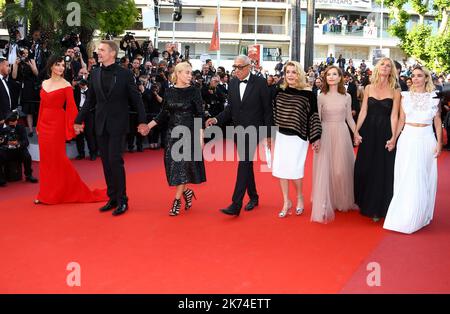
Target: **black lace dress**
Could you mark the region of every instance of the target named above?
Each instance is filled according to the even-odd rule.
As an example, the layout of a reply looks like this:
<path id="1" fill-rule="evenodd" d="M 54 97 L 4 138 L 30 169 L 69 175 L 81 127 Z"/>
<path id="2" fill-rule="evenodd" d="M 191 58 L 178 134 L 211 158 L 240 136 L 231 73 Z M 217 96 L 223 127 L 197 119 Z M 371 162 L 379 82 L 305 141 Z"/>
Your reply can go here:
<path id="1" fill-rule="evenodd" d="M 200 141 L 200 131 L 204 124 L 204 114 L 203 103 L 200 90 L 191 86 L 186 88 L 178 88 L 174 87 L 166 90 L 162 110 L 154 120 L 159 124 L 167 120 L 168 126 L 167 131 L 165 135 L 167 140 L 167 145 L 165 149 L 164 161 L 167 179 L 170 186 L 176 186 L 189 183 L 198 184 L 206 181 L 206 176 L 205 169 Z"/>

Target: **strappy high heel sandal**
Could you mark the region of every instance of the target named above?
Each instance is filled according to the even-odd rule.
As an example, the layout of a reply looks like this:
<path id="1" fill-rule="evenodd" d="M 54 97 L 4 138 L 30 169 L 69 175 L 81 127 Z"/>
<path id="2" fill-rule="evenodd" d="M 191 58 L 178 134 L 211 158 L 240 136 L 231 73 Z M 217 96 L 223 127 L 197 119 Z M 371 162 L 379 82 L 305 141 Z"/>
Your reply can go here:
<path id="1" fill-rule="evenodd" d="M 169 211 L 169 215 L 171 216 L 175 216 L 178 215 L 181 207 L 181 200 L 179 199 L 175 199 L 173 203 L 172 207 Z"/>
<path id="2" fill-rule="evenodd" d="M 301 215 L 303 213 L 304 209 L 304 205 L 301 207 L 297 207 L 296 210 L 296 215 Z M 299 197 L 298 198 L 299 201 L 301 199 L 303 202 L 303 196 Z"/>
<path id="3" fill-rule="evenodd" d="M 183 192 L 183 196 L 185 200 L 185 210 L 187 210 L 191 208 L 192 206 L 192 198 L 195 198 L 197 201 L 197 199 L 193 190 L 189 189 L 187 189 Z"/>
<path id="4" fill-rule="evenodd" d="M 291 215 L 292 214 L 291 211 L 292 204 L 290 200 L 287 207 L 283 207 L 283 209 L 279 212 L 278 217 L 280 218 L 284 218 L 288 215 Z"/>

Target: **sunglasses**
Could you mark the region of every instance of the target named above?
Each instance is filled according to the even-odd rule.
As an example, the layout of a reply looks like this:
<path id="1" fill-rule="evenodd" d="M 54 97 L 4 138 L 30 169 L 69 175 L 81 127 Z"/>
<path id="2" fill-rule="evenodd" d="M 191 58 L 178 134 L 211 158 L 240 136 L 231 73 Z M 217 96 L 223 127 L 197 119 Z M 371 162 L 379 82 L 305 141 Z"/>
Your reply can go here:
<path id="1" fill-rule="evenodd" d="M 244 65 L 233 65 L 232 68 L 235 69 L 242 70 L 246 67 L 250 65 L 248 64 Z"/>

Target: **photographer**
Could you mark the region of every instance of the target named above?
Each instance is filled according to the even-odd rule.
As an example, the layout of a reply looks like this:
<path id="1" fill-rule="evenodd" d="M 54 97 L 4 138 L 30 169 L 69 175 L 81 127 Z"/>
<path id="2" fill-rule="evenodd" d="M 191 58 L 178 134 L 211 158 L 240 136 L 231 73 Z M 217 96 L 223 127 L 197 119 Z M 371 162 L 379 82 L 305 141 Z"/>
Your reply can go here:
<path id="1" fill-rule="evenodd" d="M 10 38 L 9 43 L 5 45 L 5 56 L 7 56 L 7 58 L 10 64 L 14 64 L 14 63 L 18 56 L 18 51 L 19 47 L 22 47 L 26 45 L 24 45 L 24 41 L 20 32 L 17 28 L 12 28 L 10 31 Z"/>
<path id="2" fill-rule="evenodd" d="M 134 150 L 134 143 L 136 138 L 136 146 L 138 152 L 143 152 L 143 146 L 142 142 L 144 137 L 138 132 L 138 117 L 137 112 L 132 110 L 132 106 L 129 109 L 129 132 L 127 135 L 128 150 L 131 154 Z M 145 90 L 145 86 L 146 86 L 148 82 L 148 78 L 146 74 L 142 74 L 137 77 L 136 85 L 137 85 L 139 91 Z M 134 65 L 137 59 L 136 58 L 133 62 Z"/>
<path id="3" fill-rule="evenodd" d="M 212 77 L 213 76 L 216 74 L 216 69 L 214 67 L 211 59 L 207 59 L 205 63 L 208 67 L 209 68 L 208 75 Z"/>
<path id="4" fill-rule="evenodd" d="M 214 117 L 224 110 L 224 106 L 226 98 L 226 96 L 218 86 L 220 82 L 219 76 L 213 76 L 209 84 L 202 87 L 201 91 L 203 100 L 205 104 L 205 115 L 210 117 Z"/>
<path id="5" fill-rule="evenodd" d="M 143 101 L 148 121 L 152 121 L 159 113 L 162 107 L 163 99 L 160 93 L 161 89 L 160 83 L 155 83 L 147 82 L 147 76 L 141 76 L 140 79 L 142 83 L 139 85 L 139 89 L 142 94 Z M 160 146 L 160 141 L 161 127 L 158 125 L 152 129 L 148 136 L 148 140 L 150 149 L 158 149 Z"/>
<path id="6" fill-rule="evenodd" d="M 141 58 L 139 58 L 139 54 L 133 61 L 131 70 L 135 79 L 135 83 L 137 84 L 141 75 L 145 74 L 145 72 L 143 68 L 141 66 Z"/>
<path id="7" fill-rule="evenodd" d="M 86 64 L 88 59 L 88 55 L 86 49 L 82 43 L 80 37 L 80 35 L 74 32 L 71 33 L 66 35 L 65 35 L 61 42 L 62 47 L 66 48 L 66 49 L 78 47 L 81 54 L 81 58 L 82 58 L 84 63 Z"/>
<path id="8" fill-rule="evenodd" d="M 448 150 L 450 150 L 450 83 L 446 83 L 444 84 L 443 85 L 442 90 L 439 95 L 440 95 L 441 101 L 442 119 L 445 130 L 446 128 L 447 137 L 447 141 L 446 145 L 443 146 L 443 149 Z"/>
<path id="9" fill-rule="evenodd" d="M 82 57 L 81 52 L 79 47 L 74 47 L 74 61 L 78 62 L 80 63 L 82 68 L 86 68 L 87 70 L 87 66 Z"/>
<path id="10" fill-rule="evenodd" d="M 29 58 L 35 60 L 37 68 L 39 72 L 44 69 L 47 60 L 49 56 L 49 52 L 47 48 L 47 41 L 43 39 L 41 35 L 41 31 L 37 29 L 33 31 L 30 39 L 23 42 L 29 50 Z"/>
<path id="11" fill-rule="evenodd" d="M 142 54 L 139 44 L 135 39 L 133 35 L 135 33 L 127 32 L 125 36 L 123 38 L 120 43 L 120 48 L 125 51 L 125 55 L 127 56 L 129 60 L 134 60 L 137 54 Z"/>
<path id="12" fill-rule="evenodd" d="M 38 74 L 39 74 L 35 60 L 29 58 L 29 53 L 28 48 L 20 47 L 18 53 L 18 57 L 12 67 L 12 79 L 20 84 L 20 92 L 19 101 L 23 111 L 27 116 L 27 123 L 29 130 L 29 136 L 33 137 L 33 122 L 35 115 L 37 117 L 40 98 L 39 91 L 40 93 L 40 86 L 38 78 Z"/>
<path id="13" fill-rule="evenodd" d="M 24 171 L 27 182 L 35 183 L 39 182 L 36 178 L 32 176 L 32 168 L 31 166 L 32 160 L 27 148 L 29 144 L 25 128 L 22 126 L 17 124 L 18 120 L 18 115 L 17 111 L 9 113 L 5 121 L 5 125 L 0 128 L 0 169 L 2 169 L 11 161 L 20 161 L 24 166 Z M 7 184 L 0 171 L 0 187 Z"/>
<path id="14" fill-rule="evenodd" d="M 81 60 L 76 60 L 75 57 L 75 52 L 74 47 L 69 47 L 66 51 L 64 56 L 65 68 L 64 77 L 68 82 L 72 82 L 75 77 L 79 71 L 82 67 Z"/>
<path id="15" fill-rule="evenodd" d="M 89 151 L 90 160 L 92 161 L 96 160 L 98 151 L 95 136 L 94 119 L 95 121 L 95 108 L 93 108 L 86 117 L 85 121 L 84 132 L 80 133 L 76 138 L 76 142 L 78 154 L 76 158 L 78 160 L 85 159 L 85 140 L 86 140 Z M 81 69 L 78 74 L 78 76 L 75 80 L 76 84 L 74 90 L 74 96 L 75 102 L 79 112 L 85 104 L 88 88 L 88 81 L 89 77 L 86 69 Z"/>
<path id="16" fill-rule="evenodd" d="M 158 49 L 156 49 L 153 47 L 153 43 L 150 41 L 145 41 L 142 45 L 142 51 L 144 59 L 144 63 L 150 62 L 154 59 L 157 58 L 159 58 L 159 54 Z"/>

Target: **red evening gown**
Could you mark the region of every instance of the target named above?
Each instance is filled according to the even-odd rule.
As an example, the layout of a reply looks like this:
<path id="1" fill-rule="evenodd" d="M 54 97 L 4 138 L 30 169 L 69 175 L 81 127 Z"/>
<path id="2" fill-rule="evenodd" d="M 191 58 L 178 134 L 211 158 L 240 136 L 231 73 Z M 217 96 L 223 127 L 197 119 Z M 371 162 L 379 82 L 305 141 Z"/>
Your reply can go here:
<path id="1" fill-rule="evenodd" d="M 47 204 L 74 203 L 96 202 L 107 200 L 106 189 L 91 191 L 82 180 L 66 155 L 66 141 L 76 137 L 73 125 L 77 114 L 77 110 L 74 99 L 72 87 L 68 87 L 55 90 L 51 92 L 47 92 L 42 88 L 40 93 L 41 99 L 37 127 L 39 143 L 40 157 L 40 190 L 36 199 L 42 203 Z"/>

